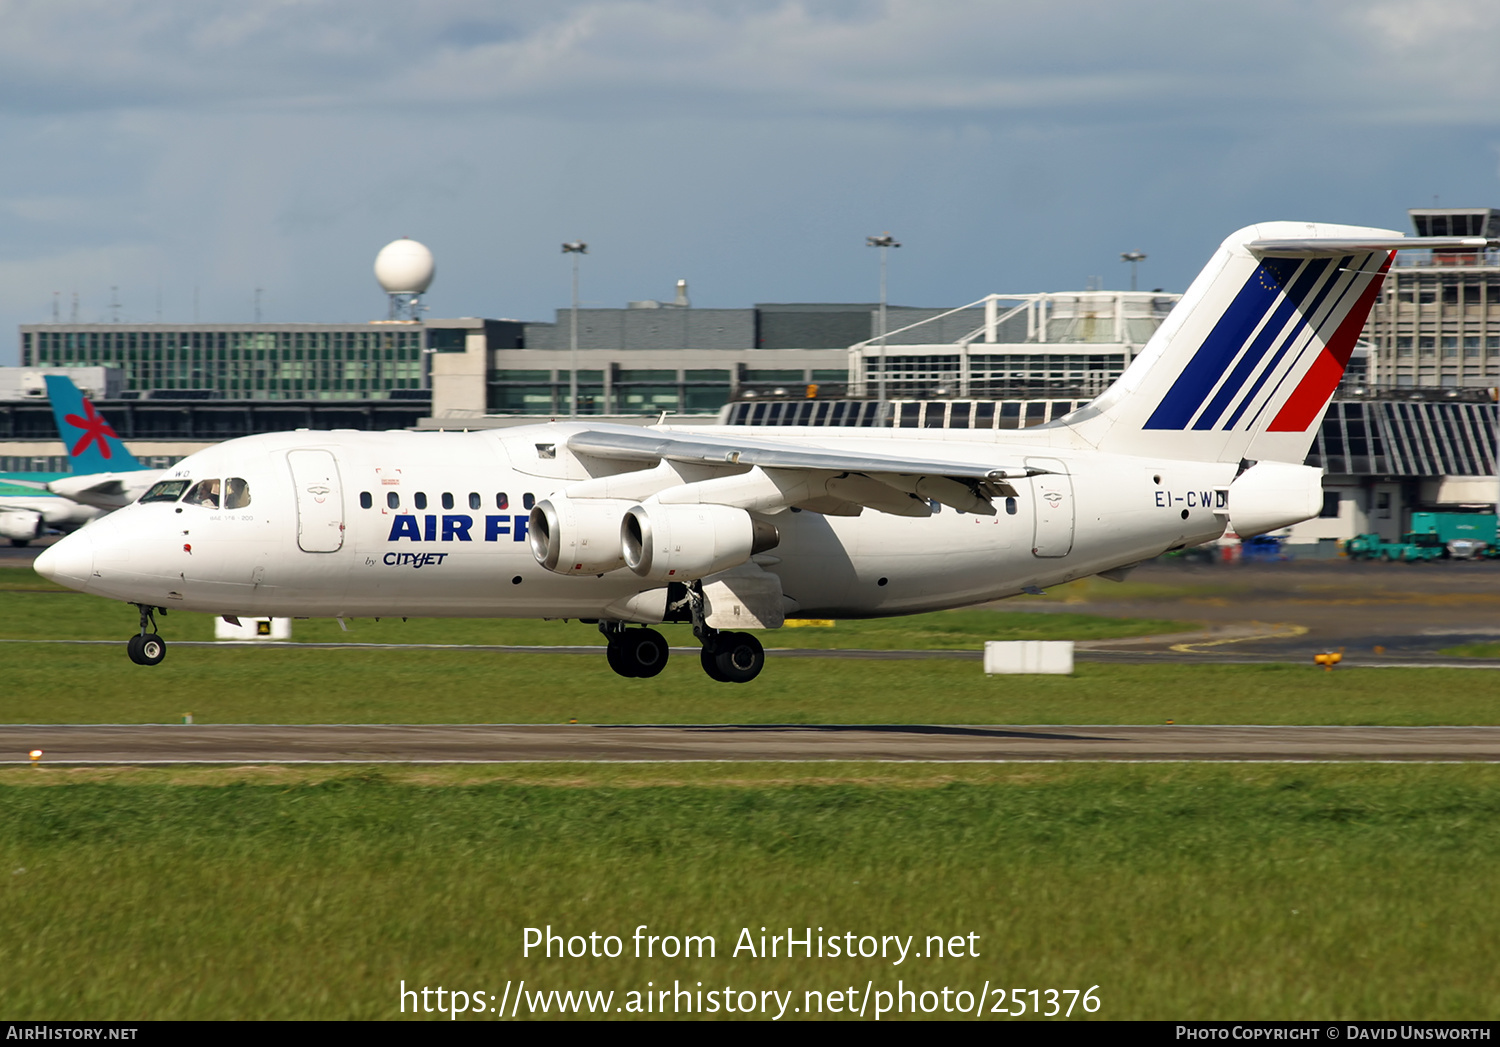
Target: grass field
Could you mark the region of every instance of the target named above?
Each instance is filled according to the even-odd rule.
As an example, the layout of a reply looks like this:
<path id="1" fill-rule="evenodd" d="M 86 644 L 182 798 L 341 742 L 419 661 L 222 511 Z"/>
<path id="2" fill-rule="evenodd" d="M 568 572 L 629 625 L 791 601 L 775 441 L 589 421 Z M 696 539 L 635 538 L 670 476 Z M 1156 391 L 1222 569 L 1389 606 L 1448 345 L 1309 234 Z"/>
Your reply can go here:
<path id="1" fill-rule="evenodd" d="M 1063 639 L 1088 640 L 1175 633 L 1195 628 L 1189 623 L 1165 619 L 1118 619 L 1046 609 L 1028 611 L 1026 603 L 1014 602 L 1002 610 L 962 610 L 866 621 L 840 621 L 829 627 L 796 627 L 763 634 L 769 647 L 796 648 L 926 649 L 931 650 L 979 649 L 986 639 Z M 308 643 L 437 644 L 604 646 L 603 636 L 594 627 L 575 622 L 516 619 L 403 619 L 397 618 L 349 620 L 347 632 L 333 619 L 296 620 L 293 639 Z M 28 569 L 0 568 L 0 639 L 116 640 L 122 644 L 137 627 L 137 612 L 129 605 L 81 594 L 49 582 Z M 214 616 L 174 611 L 158 622 L 167 641 L 205 641 L 214 639 Z M 658 626 L 673 645 L 696 645 L 687 625 Z"/>
<path id="2" fill-rule="evenodd" d="M 1488 765 L 979 765 L 781 764 L 72 768 L 0 767 L 0 1013 L 9 1019 L 402 1018 L 399 988 L 444 987 L 496 1007 L 503 992 L 614 991 L 610 1007 L 641 1007 L 648 987 L 783 993 L 788 1017 L 834 992 L 955 991 L 1011 1013 L 1091 988 L 1100 1008 L 1073 1018 L 1493 1018 L 1493 872 L 1500 850 L 1500 768 Z M 984 677 L 976 661 L 774 658 L 751 686 L 707 686 L 691 654 L 651 681 L 621 680 L 593 656 L 408 648 L 174 647 L 161 667 L 134 667 L 123 656 L 131 609 L 57 590 L 29 572 L 0 571 L 0 721 L 13 722 L 264 722 L 766 722 L 1494 724 L 1500 721 L 1500 684 L 1491 673 L 1280 666 L 1081 665 L 1074 677 Z M 1183 623 L 983 610 L 774 633 L 782 645 L 955 649 L 999 638 L 1095 638 L 1181 631 Z M 359 620 L 346 635 L 332 622 L 297 622 L 298 640 L 490 644 L 595 644 L 598 633 L 575 623 Z M 905 959 L 733 956 L 744 929 L 758 943 L 761 929 L 835 936 L 961 939 L 978 954 Z M 620 958 L 524 956 L 524 928 L 550 926 L 555 934 L 619 936 Z M 637 959 L 631 937 L 639 925 L 660 936 L 711 935 L 713 957 Z M 211 618 L 174 614 L 163 623 L 167 639 L 208 639 Z M 45 638 L 113 641 L 108 645 L 43 645 Z"/>
<path id="3" fill-rule="evenodd" d="M 708 685 L 691 650 L 676 654 L 661 677 L 629 681 L 612 674 L 601 655 L 519 654 L 477 649 L 248 647 L 172 647 L 165 663 L 150 668 L 131 665 L 122 648 L 134 612 L 126 606 L 58 589 L 28 571 L 0 570 L 0 723 L 179 722 L 189 712 L 197 723 L 579 722 L 740 723 L 1217 723 L 1450 725 L 1500 723 L 1500 676 L 1451 670 L 1317 670 L 1310 665 L 1215 666 L 1081 664 L 1073 677 L 985 677 L 975 661 L 925 660 L 873 661 L 770 657 L 765 672 L 749 686 Z M 1102 638 L 1179 631 L 1188 626 L 1173 620 L 1119 620 L 1062 612 L 971 610 L 776 632 L 769 642 L 784 646 L 979 650 L 984 639 Z M 296 638 L 316 643 L 597 644 L 600 634 L 588 626 L 555 621 L 414 620 L 355 621 L 347 634 L 331 621 L 296 622 Z M 162 624 L 168 640 L 211 638 L 211 617 L 176 614 Z M 36 644 L 10 641 L 48 638 L 107 640 L 98 645 Z M 674 645 L 694 646 L 685 627 L 664 627 Z"/>
<path id="4" fill-rule="evenodd" d="M 841 764 L 339 770 L 297 769 L 115 771 L 11 770 L 0 779 L 0 1012 L 11 1018 L 399 1018 L 398 984 L 501 993 L 510 979 L 536 990 L 614 990 L 619 1006 L 648 983 L 791 992 L 798 1007 L 808 989 L 968 989 L 1096 989 L 1100 1018 L 1495 1018 L 1492 929 L 1500 916 L 1491 880 L 1500 854 L 1500 769 L 1487 766 L 1117 766 L 937 767 Z M 734 957 L 742 928 L 758 940 L 761 928 L 875 936 L 963 936 L 979 955 L 905 960 Z M 524 956 L 523 928 L 549 926 L 560 935 L 619 935 L 626 953 L 617 959 Z M 634 959 L 630 936 L 640 924 L 659 935 L 712 935 L 714 958 Z"/>

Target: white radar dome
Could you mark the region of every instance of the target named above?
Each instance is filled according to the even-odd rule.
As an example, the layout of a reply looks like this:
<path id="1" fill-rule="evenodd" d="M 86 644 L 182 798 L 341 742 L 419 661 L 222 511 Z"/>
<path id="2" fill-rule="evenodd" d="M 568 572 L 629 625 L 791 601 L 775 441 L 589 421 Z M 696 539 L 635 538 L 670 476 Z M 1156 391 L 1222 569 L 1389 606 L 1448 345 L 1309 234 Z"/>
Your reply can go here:
<path id="1" fill-rule="evenodd" d="M 384 291 L 389 294 L 422 294 L 429 288 L 435 273 L 435 262 L 432 252 L 424 245 L 411 239 L 403 238 L 386 245 L 379 253 L 374 264 L 374 272 Z"/>

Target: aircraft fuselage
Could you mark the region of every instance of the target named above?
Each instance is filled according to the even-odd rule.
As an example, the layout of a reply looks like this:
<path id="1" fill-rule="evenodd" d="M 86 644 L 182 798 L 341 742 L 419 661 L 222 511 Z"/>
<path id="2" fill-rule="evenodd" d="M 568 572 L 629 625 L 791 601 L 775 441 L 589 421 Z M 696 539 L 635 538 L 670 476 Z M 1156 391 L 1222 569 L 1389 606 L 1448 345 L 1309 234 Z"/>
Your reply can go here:
<path id="1" fill-rule="evenodd" d="M 527 538 L 532 504 L 590 475 L 591 463 L 564 450 L 567 426 L 540 426 L 472 433 L 282 433 L 230 441 L 184 460 L 159 479 L 244 481 L 250 498 L 239 507 L 173 501 L 139 502 L 96 522 L 78 536 L 67 560 L 53 556 L 54 577 L 92 593 L 128 602 L 238 616 L 429 616 L 601 618 L 610 604 L 659 586 L 622 567 L 599 575 L 566 576 L 541 567 Z M 779 533 L 779 544 L 752 560 L 780 579 L 788 617 L 875 617 L 970 605 L 1094 574 L 1220 536 L 1226 524 L 1226 493 L 1236 467 L 1220 463 L 1156 461 L 1055 448 L 1034 440 L 999 443 L 994 432 L 986 439 L 921 439 L 921 452 L 957 461 L 1025 460 L 1049 471 L 1022 484 L 1013 498 L 997 499 L 993 516 L 937 505 L 933 516 L 914 518 L 867 510 L 855 517 L 792 509 L 767 515 Z M 821 432 L 814 436 L 824 446 L 903 449 L 889 437 Z M 532 448 L 551 444 L 559 458 L 539 459 Z M 605 472 L 628 471 L 616 461 Z"/>

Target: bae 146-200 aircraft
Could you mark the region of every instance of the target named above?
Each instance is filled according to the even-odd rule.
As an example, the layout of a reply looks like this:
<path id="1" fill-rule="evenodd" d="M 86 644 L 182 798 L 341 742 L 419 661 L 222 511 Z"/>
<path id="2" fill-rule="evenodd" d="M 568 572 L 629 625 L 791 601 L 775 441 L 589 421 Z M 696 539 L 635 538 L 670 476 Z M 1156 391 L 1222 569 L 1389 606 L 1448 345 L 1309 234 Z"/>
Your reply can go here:
<path id="1" fill-rule="evenodd" d="M 71 587 L 137 605 L 140 625 L 128 648 L 135 662 L 155 665 L 166 653 L 153 614 L 178 608 L 227 616 L 435 616 L 559 618 L 595 622 L 607 638 L 607 661 L 623 677 L 650 677 L 663 670 L 669 648 L 652 623 L 691 621 L 708 677 L 744 683 L 761 672 L 764 650 L 749 630 L 780 627 L 786 617 L 881 617 L 977 604 L 1092 575 L 1116 576 L 1163 552 L 1216 539 L 1230 526 L 1245 537 L 1311 518 L 1322 507 L 1321 471 L 1301 465 L 1397 248 L 1482 248 L 1483 238 L 1409 238 L 1378 228 L 1268 222 L 1230 235 L 1120 380 L 1095 401 L 1055 422 L 1020 431 L 799 428 L 646 428 L 565 422 L 469 433 L 290 432 L 231 440 L 182 460 L 135 503 L 60 541 L 36 560 L 39 573 Z"/>

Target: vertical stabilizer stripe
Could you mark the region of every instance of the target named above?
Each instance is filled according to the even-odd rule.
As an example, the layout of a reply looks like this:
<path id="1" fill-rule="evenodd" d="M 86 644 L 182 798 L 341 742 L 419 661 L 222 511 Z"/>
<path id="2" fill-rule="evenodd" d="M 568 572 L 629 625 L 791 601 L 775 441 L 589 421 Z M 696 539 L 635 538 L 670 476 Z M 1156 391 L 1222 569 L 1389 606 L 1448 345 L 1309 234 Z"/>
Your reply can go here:
<path id="1" fill-rule="evenodd" d="M 1283 276 L 1262 263 L 1254 271 L 1184 368 L 1143 427 L 1147 429 L 1183 429 L 1187 427 L 1225 369 L 1238 353 L 1274 304 L 1281 291 Z"/>
<path id="2" fill-rule="evenodd" d="M 1285 297 L 1230 373 L 1192 428 L 1199 430 L 1213 429 L 1266 356 L 1267 352 L 1280 340 L 1283 348 L 1297 339 L 1308 321 L 1304 303 L 1312 294 L 1329 263 L 1329 259 L 1313 259 L 1288 289 Z M 1300 317 L 1290 330 L 1285 330 L 1294 310 Z"/>
<path id="3" fill-rule="evenodd" d="M 1268 427 L 1270 432 L 1299 432 L 1307 430 L 1320 416 L 1343 375 L 1354 346 L 1364 326 L 1394 256 L 1393 251 L 1388 253 L 1381 268 L 1314 361 L 1303 379 Z"/>
<path id="4" fill-rule="evenodd" d="M 1340 260 L 1317 294 L 1304 310 L 1306 321 L 1303 331 L 1311 324 L 1312 337 L 1321 339 L 1331 317 L 1337 310 L 1337 305 L 1353 284 L 1352 280 L 1344 281 L 1340 275 L 1350 264 L 1352 256 L 1346 256 Z M 1224 427 L 1231 430 L 1251 405 L 1256 404 L 1261 389 L 1268 380 L 1279 373 L 1282 361 L 1288 352 L 1301 338 L 1303 330 L 1299 330 L 1297 337 L 1288 339 L 1275 354 L 1256 380 Z M 1342 285 L 1342 289 L 1331 304 L 1328 313 L 1321 317 L 1316 315 L 1332 291 Z M 1266 404 L 1274 401 L 1274 392 L 1257 405 L 1250 424 L 1264 412 Z M 1277 378 L 1272 390 L 1280 388 L 1284 374 Z M 1297 346 L 1298 356 L 1304 351 L 1305 346 Z M 1288 369 L 1295 366 L 1295 360 Z"/>

